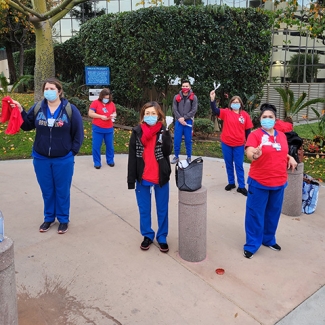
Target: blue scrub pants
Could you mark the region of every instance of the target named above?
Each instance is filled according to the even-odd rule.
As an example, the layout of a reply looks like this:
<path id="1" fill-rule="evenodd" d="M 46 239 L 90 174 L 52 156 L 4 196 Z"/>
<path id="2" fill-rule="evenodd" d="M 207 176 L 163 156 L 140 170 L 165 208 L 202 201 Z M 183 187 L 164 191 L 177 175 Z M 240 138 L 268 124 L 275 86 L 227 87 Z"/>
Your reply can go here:
<path id="1" fill-rule="evenodd" d="M 140 231 L 142 235 L 149 238 L 153 241 L 155 237 L 155 233 L 151 226 L 151 195 L 152 187 L 154 188 L 155 194 L 157 216 L 158 224 L 158 230 L 156 236 L 158 243 L 167 243 L 166 239 L 168 234 L 168 214 L 169 192 L 169 182 L 161 187 L 159 185 L 149 186 L 145 186 L 138 182 L 136 182 L 136 187 L 135 192 L 140 215 Z"/>
<path id="2" fill-rule="evenodd" d="M 34 158 L 33 161 L 34 168 L 38 182 L 40 186 L 44 203 L 44 222 L 54 222 L 56 217 L 60 223 L 69 223 L 70 197 L 70 191 L 74 169 L 74 156 L 73 155 L 63 158 L 50 158 L 42 159 Z"/>
<path id="3" fill-rule="evenodd" d="M 284 188 L 273 190 L 262 189 L 249 185 L 246 206 L 245 224 L 246 238 L 246 244 L 244 245 L 244 249 L 254 254 L 262 244 L 269 246 L 276 244 L 276 240 L 275 235 L 279 220 L 282 208 L 284 193 Z"/>
<path id="4" fill-rule="evenodd" d="M 238 146 L 232 147 L 222 143 L 222 150 L 226 168 L 228 180 L 228 184 L 235 184 L 234 165 L 235 167 L 237 177 L 238 185 L 239 188 L 245 188 L 245 175 L 243 166 L 244 158 L 244 145 L 242 146 Z"/>
<path id="5" fill-rule="evenodd" d="M 178 120 L 175 122 L 174 141 L 174 153 L 176 157 L 179 157 L 180 151 L 181 149 L 182 137 L 184 134 L 185 142 L 186 152 L 186 156 L 191 158 L 192 150 L 192 127 L 187 126 L 183 126 Z M 189 119 L 185 121 L 188 124 L 193 125 L 193 119 Z"/>
<path id="6" fill-rule="evenodd" d="M 99 167 L 101 166 L 101 148 L 103 141 L 103 139 L 106 147 L 106 160 L 107 164 L 113 164 L 114 162 L 114 128 L 110 128 L 108 129 L 104 129 L 105 131 L 104 133 L 92 130 L 92 151 L 94 166 Z"/>

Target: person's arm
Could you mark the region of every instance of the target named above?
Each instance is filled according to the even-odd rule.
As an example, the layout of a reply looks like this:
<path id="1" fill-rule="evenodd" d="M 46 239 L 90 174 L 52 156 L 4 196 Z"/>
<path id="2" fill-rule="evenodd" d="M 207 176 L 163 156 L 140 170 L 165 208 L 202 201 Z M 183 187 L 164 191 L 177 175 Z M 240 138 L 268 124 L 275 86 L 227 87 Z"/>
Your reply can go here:
<path id="1" fill-rule="evenodd" d="M 74 156 L 77 155 L 82 145 L 84 138 L 84 130 L 82 118 L 79 110 L 73 105 L 71 105 L 72 110 L 71 121 L 71 128 L 72 144 L 72 148 L 71 150 Z"/>
<path id="2" fill-rule="evenodd" d="M 98 118 L 104 120 L 104 121 L 107 120 L 111 119 L 111 117 L 107 117 L 106 115 L 97 114 L 95 111 L 95 109 L 90 107 L 88 112 L 88 116 L 91 118 Z"/>
<path id="3" fill-rule="evenodd" d="M 178 111 L 178 102 L 176 100 L 176 96 L 178 95 L 174 96 L 173 103 L 173 112 L 176 120 L 179 120 L 177 119 L 181 118 L 181 116 Z"/>
<path id="4" fill-rule="evenodd" d="M 171 155 L 172 151 L 172 138 L 170 133 L 168 129 L 167 131 L 166 128 L 163 132 L 162 136 L 163 144 L 162 142 L 162 147 L 163 155 L 166 157 L 170 155 Z"/>
<path id="5" fill-rule="evenodd" d="M 28 112 L 25 111 L 22 106 L 18 101 L 13 100 L 13 102 L 19 110 L 21 114 L 23 121 L 23 122 L 20 127 L 23 131 L 29 131 L 35 129 L 35 122 L 34 109 L 36 105 L 36 103 L 30 108 Z"/>
<path id="6" fill-rule="evenodd" d="M 184 118 L 185 120 L 188 119 L 192 119 L 194 118 L 198 108 L 198 100 L 196 95 L 194 95 L 193 101 L 191 103 L 191 107 L 190 111 L 186 114 L 185 114 Z"/>
<path id="7" fill-rule="evenodd" d="M 212 102 L 211 100 L 210 105 L 211 109 L 213 114 L 217 116 L 218 118 L 220 115 L 220 107 L 219 109 L 216 105 L 216 102 L 214 101 Z"/>
<path id="8" fill-rule="evenodd" d="M 136 163 L 136 136 L 134 131 L 132 131 L 132 132 L 129 143 L 128 165 L 128 173 L 127 177 L 128 189 L 135 189 L 136 175 L 137 166 Z"/>
<path id="9" fill-rule="evenodd" d="M 296 168 L 298 164 L 294 158 L 288 154 L 287 156 L 288 160 L 288 169 L 291 169 L 292 171 Z"/>
<path id="10" fill-rule="evenodd" d="M 215 90 L 212 90 L 210 93 L 210 106 L 213 114 L 217 116 L 218 118 L 220 115 L 220 107 L 219 109 L 216 105 L 215 98 Z"/>
<path id="11" fill-rule="evenodd" d="M 260 147 L 255 147 L 257 148 L 251 147 L 246 147 L 245 151 L 246 153 L 247 158 L 251 161 L 259 160 L 257 159 L 262 155 L 262 151 Z"/>
<path id="12" fill-rule="evenodd" d="M 12 100 L 12 102 L 13 104 L 10 105 L 14 105 L 16 106 L 21 114 L 23 121 L 22 125 L 19 127 L 24 131 L 29 131 L 33 129 L 35 129 L 34 116 L 34 106 L 35 108 L 36 104 L 33 105 L 28 112 L 28 113 L 24 110 L 22 106 L 18 101 L 14 100 Z"/>
<path id="13" fill-rule="evenodd" d="M 245 139 L 247 140 L 248 137 L 251 132 L 251 131 L 250 127 L 249 129 L 246 129 L 245 132 Z"/>

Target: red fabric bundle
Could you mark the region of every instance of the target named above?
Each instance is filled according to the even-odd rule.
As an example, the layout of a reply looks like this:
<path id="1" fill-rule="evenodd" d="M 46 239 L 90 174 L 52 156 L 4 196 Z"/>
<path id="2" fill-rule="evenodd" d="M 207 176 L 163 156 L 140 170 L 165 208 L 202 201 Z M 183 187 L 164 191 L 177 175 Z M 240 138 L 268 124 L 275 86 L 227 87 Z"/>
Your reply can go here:
<path id="1" fill-rule="evenodd" d="M 293 124 L 289 123 L 291 122 L 286 122 L 282 120 L 278 119 L 277 119 L 275 123 L 274 129 L 276 129 L 276 130 L 284 132 L 284 133 L 293 131 Z"/>
<path id="2" fill-rule="evenodd" d="M 7 96 L 2 99 L 2 120 L 1 118 L 2 123 L 9 121 L 7 128 L 5 132 L 7 134 L 15 134 L 19 132 L 21 124 L 23 123 L 23 118 L 22 120 L 21 114 L 17 106 L 12 107 L 11 105 L 14 104 L 11 98 L 12 97 Z"/>

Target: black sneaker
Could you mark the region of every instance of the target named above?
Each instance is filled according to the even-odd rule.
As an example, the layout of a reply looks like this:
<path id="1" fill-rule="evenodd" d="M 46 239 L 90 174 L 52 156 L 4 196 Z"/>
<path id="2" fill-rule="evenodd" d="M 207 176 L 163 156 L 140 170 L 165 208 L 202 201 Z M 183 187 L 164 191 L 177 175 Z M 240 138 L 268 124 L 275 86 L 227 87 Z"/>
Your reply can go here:
<path id="1" fill-rule="evenodd" d="M 68 223 L 60 223 L 58 228 L 58 232 L 59 234 L 63 234 L 67 232 L 68 230 Z"/>
<path id="2" fill-rule="evenodd" d="M 225 188 L 226 191 L 230 191 L 232 189 L 236 188 L 235 184 L 228 184 Z"/>
<path id="3" fill-rule="evenodd" d="M 151 247 L 150 246 L 153 242 L 150 238 L 146 237 L 144 237 L 144 239 L 140 246 L 141 249 L 143 250 L 147 250 Z"/>
<path id="4" fill-rule="evenodd" d="M 267 247 L 268 247 L 273 250 L 278 251 L 282 250 L 281 249 L 281 248 L 278 244 L 270 245 L 266 245 L 262 244 Z"/>
<path id="5" fill-rule="evenodd" d="M 253 258 L 253 253 L 250 252 L 246 250 L 245 249 L 243 253 L 244 257 L 245 257 L 249 259 Z"/>
<path id="6" fill-rule="evenodd" d="M 238 192 L 244 195 L 245 196 L 247 196 L 247 192 L 246 188 L 238 188 L 237 191 Z"/>
<path id="7" fill-rule="evenodd" d="M 39 229 L 40 232 L 47 232 L 51 226 L 53 222 L 45 222 L 42 224 L 41 225 Z"/>
<path id="8" fill-rule="evenodd" d="M 102 167 L 100 166 L 94 166 L 95 169 L 100 169 Z"/>
<path id="9" fill-rule="evenodd" d="M 110 163 L 112 164 L 108 164 L 108 166 L 113 167 L 115 166 L 115 163 Z"/>
<path id="10" fill-rule="evenodd" d="M 167 243 L 157 243 L 159 244 L 159 248 L 161 252 L 166 253 L 169 251 L 169 248 Z"/>

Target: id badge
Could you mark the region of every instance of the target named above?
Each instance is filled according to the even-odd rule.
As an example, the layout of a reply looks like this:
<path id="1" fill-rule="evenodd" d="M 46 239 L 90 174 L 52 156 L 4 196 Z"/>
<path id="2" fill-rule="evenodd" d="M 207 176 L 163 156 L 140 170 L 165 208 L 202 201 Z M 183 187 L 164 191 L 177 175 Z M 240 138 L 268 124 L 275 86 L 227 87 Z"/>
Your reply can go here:
<path id="1" fill-rule="evenodd" d="M 48 125 L 49 127 L 53 127 L 55 122 L 55 119 L 53 118 L 48 118 Z"/>
<path id="2" fill-rule="evenodd" d="M 273 148 L 274 148 L 278 151 L 281 151 L 281 147 L 280 143 L 274 143 L 272 144 Z"/>

